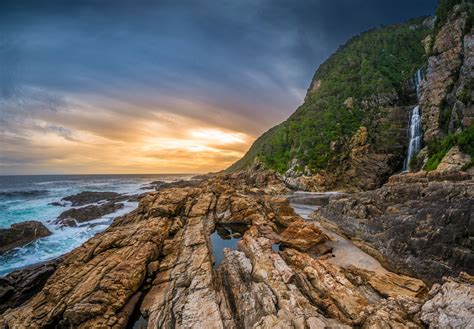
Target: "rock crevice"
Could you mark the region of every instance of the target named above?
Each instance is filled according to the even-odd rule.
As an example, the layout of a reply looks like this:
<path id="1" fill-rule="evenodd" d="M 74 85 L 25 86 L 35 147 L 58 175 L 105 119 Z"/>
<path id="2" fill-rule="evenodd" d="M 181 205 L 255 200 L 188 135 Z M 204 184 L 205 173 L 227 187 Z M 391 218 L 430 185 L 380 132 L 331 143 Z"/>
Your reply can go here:
<path id="1" fill-rule="evenodd" d="M 278 191 L 277 186 L 269 186 L 273 180 L 266 179 L 262 189 L 248 183 L 249 179 L 238 174 L 217 176 L 194 187 L 172 188 L 151 193 L 144 197 L 135 211 L 114 221 L 113 225 L 64 257 L 42 289 L 24 304 L 5 311 L 0 317 L 0 324 L 12 328 L 77 327 L 77 328 L 130 326 L 138 310 L 150 328 L 201 327 L 222 328 L 270 328 L 377 327 L 383 325 L 421 327 L 420 309 L 426 299 L 428 289 L 422 281 L 386 271 L 371 271 L 357 267 L 340 266 L 332 262 L 331 238 L 312 223 L 300 218 L 290 206 L 287 199 L 269 195 L 264 191 Z M 222 263 L 214 267 L 210 235 L 218 226 L 231 225 L 246 225 L 236 250 L 225 249 Z M 280 244 L 278 251 L 271 248 L 274 244 Z"/>

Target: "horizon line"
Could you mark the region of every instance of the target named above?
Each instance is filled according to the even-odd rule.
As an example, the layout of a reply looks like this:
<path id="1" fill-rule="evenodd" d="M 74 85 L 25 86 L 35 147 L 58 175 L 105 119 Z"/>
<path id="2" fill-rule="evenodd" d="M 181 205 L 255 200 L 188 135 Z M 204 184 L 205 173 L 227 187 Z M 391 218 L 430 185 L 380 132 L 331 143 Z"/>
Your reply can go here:
<path id="1" fill-rule="evenodd" d="M 76 174 L 60 173 L 54 174 L 56 173 L 40 174 L 0 174 L 0 177 L 23 176 L 95 176 L 118 175 L 203 175 L 212 173 L 213 172 L 210 172 L 206 173 L 108 173 L 104 174 L 98 173 L 84 173 Z"/>

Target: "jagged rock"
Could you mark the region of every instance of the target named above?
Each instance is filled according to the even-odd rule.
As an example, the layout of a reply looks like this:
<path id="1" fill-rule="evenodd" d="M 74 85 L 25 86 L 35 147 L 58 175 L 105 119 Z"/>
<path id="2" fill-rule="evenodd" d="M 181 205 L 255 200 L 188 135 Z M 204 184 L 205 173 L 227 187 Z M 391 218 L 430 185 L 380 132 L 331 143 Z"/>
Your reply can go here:
<path id="1" fill-rule="evenodd" d="M 41 222 L 35 221 L 27 221 L 19 223 L 14 224 L 13 223 L 9 229 L 0 229 L 0 254 L 15 248 L 18 247 L 23 246 L 42 237 L 50 235 L 51 233 Z"/>
<path id="2" fill-rule="evenodd" d="M 105 215 L 116 212 L 118 210 L 124 207 L 123 203 L 108 202 L 98 205 L 91 205 L 79 208 L 74 208 L 67 210 L 60 214 L 54 224 L 58 224 L 62 226 L 75 226 L 79 223 L 81 223 L 97 219 Z"/>
<path id="3" fill-rule="evenodd" d="M 375 249 L 381 254 L 386 265 L 395 270 L 423 279 L 428 282 L 438 282 L 445 275 L 457 275 L 461 270 L 473 274 L 474 254 L 470 240 L 472 234 L 471 215 L 474 211 L 474 180 L 456 181 L 436 181 L 448 178 L 449 174 L 421 173 L 414 175 L 400 175 L 409 179 L 394 181 L 376 190 L 362 193 L 349 197 L 333 198 L 328 205 L 320 210 L 319 217 L 337 225 L 344 234 L 354 239 L 359 239 L 369 246 L 366 250 Z M 407 180 L 414 177 L 413 181 Z"/>
<path id="4" fill-rule="evenodd" d="M 387 328 L 385 327 L 394 328 L 423 328 L 422 324 L 419 318 L 419 312 L 420 308 L 419 301 L 404 297 L 398 297 L 396 298 L 389 298 L 385 300 L 381 300 L 378 304 L 367 307 L 363 315 L 365 319 L 363 328 Z"/>
<path id="5" fill-rule="evenodd" d="M 277 313 L 277 305 L 278 301 L 268 285 L 262 282 L 254 282 L 252 279 L 252 272 L 253 268 L 252 264 L 243 252 L 226 250 L 224 260 L 218 271 L 218 282 L 222 285 L 224 293 L 229 303 L 229 307 L 234 314 L 237 324 L 244 328 L 250 328 L 259 321 L 262 317 Z"/>
<path id="6" fill-rule="evenodd" d="M 81 192 L 75 195 L 65 197 L 60 201 L 66 201 L 71 202 L 71 206 L 81 206 L 106 200 L 107 201 L 115 200 L 117 197 L 121 197 L 119 193 L 111 192 L 102 192 L 86 191 Z"/>
<path id="7" fill-rule="evenodd" d="M 251 193 L 253 188 L 256 192 L 261 192 L 272 195 L 282 195 L 286 194 L 290 191 L 289 189 L 279 175 L 272 171 L 264 170 L 256 170 L 252 167 L 251 169 L 234 173 L 230 175 L 220 176 L 225 181 L 232 181 L 236 189 Z"/>
<path id="8" fill-rule="evenodd" d="M 445 283 L 441 285 L 438 284 L 434 285 L 430 292 L 430 298 L 423 306 L 421 310 L 421 320 L 431 328 L 470 328 L 474 327 L 474 278 L 466 273 L 461 273 L 460 277 L 456 279 L 452 278 L 447 278 Z"/>
<path id="9" fill-rule="evenodd" d="M 35 265 L 19 270 L 13 272 L 4 277 L 0 277 L 0 300 L 2 301 L 0 304 L 0 315 L 9 308 L 13 308 L 18 306 L 29 299 L 42 289 L 47 280 L 55 270 L 58 263 L 59 263 L 59 258 L 58 259 Z"/>
<path id="10" fill-rule="evenodd" d="M 299 160 L 295 158 L 291 160 L 290 167 L 285 173 L 285 178 L 291 178 L 298 177 L 303 175 L 309 175 L 311 174 L 309 170 L 302 161 Z"/>
<path id="11" fill-rule="evenodd" d="M 389 273 L 368 272 L 358 268 L 343 268 L 330 262 L 330 238 L 313 224 L 305 221 L 295 213 L 285 198 L 269 196 L 256 187 L 257 182 L 263 182 L 265 191 L 277 191 L 282 185 L 266 175 L 248 177 L 235 175 L 218 175 L 196 187 L 174 188 L 151 193 L 144 197 L 136 210 L 127 215 L 116 219 L 110 227 L 63 257 L 54 273 L 38 293 L 22 305 L 7 311 L 0 318 L 0 324 L 11 328 L 74 327 L 78 328 L 131 326 L 130 317 L 137 309 L 147 319 L 149 328 L 192 327 L 235 328 L 243 327 L 270 328 L 276 327 L 345 328 L 353 325 L 370 327 L 371 323 L 386 323 L 393 326 L 404 322 L 420 324 L 411 311 L 422 304 L 425 288 L 421 281 Z M 230 224 L 247 226 L 236 250 L 224 250 L 224 260 L 215 269 L 210 236 L 215 229 Z M 280 242 L 280 251 L 273 251 L 272 246 Z"/>
<path id="12" fill-rule="evenodd" d="M 474 30 L 471 28 L 471 32 L 465 35 L 464 40 L 464 61 L 460 71 L 460 76 L 457 87 L 454 91 L 456 98 L 463 101 L 464 106 L 462 110 L 462 126 L 467 127 L 474 123 L 474 91 L 472 87 L 472 80 L 474 76 Z"/>

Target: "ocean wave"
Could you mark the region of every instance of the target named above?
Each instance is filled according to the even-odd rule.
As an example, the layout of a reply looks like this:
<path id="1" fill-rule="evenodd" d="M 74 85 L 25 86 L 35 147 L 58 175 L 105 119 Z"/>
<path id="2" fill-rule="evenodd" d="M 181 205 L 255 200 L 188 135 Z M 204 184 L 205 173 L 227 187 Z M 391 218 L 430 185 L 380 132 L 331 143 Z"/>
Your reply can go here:
<path id="1" fill-rule="evenodd" d="M 11 250 L 1 255 L 0 256 L 0 277 L 20 268 L 31 265 L 58 257 L 66 253 L 79 246 L 96 234 L 105 230 L 113 221 L 117 217 L 122 216 L 134 210 L 138 206 L 138 202 L 124 202 L 124 207 L 113 213 L 108 214 L 96 219 L 81 224 L 76 227 L 63 227 L 53 224 L 54 220 L 42 222 L 52 233 L 52 235 L 40 238 L 26 245 Z"/>
<path id="2" fill-rule="evenodd" d="M 0 191 L 0 198 L 9 198 L 28 197 L 35 197 L 45 195 L 49 193 L 49 191 L 47 190 L 16 190 L 12 191 Z"/>

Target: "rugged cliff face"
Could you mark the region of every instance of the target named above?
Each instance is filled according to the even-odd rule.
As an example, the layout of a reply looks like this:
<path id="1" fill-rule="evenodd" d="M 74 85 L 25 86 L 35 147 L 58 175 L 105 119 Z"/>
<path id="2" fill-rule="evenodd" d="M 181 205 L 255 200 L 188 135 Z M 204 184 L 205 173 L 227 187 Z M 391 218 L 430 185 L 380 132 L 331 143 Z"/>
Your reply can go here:
<path id="1" fill-rule="evenodd" d="M 309 189 L 325 189 L 347 187 L 358 189 L 369 189 L 378 187 L 392 174 L 402 166 L 405 155 L 407 142 L 406 129 L 410 109 L 416 104 L 415 87 L 412 80 L 413 73 L 426 61 L 422 40 L 431 32 L 432 18 L 411 21 L 403 24 L 372 30 L 352 39 L 322 64 L 315 74 L 304 103 L 287 121 L 271 129 L 256 141 L 245 157 L 232 166 L 229 172 L 249 167 L 257 161 L 266 167 L 284 173 L 288 183 L 298 188 Z"/>
<path id="2" fill-rule="evenodd" d="M 421 151 L 417 159 L 419 168 L 434 170 L 451 148 L 457 146 L 459 152 L 467 154 L 471 159 L 474 155 L 474 132 L 472 125 L 474 118 L 474 108 L 473 104 L 474 90 L 474 31 L 472 23 L 474 16 L 474 7 L 470 2 L 454 1 L 460 3 L 451 7 L 447 6 L 448 1 L 442 1 L 439 11 L 435 33 L 426 40 L 427 51 L 430 55 L 428 59 L 425 78 L 421 83 L 420 102 L 421 107 L 425 149 Z M 466 162 L 464 169 L 468 169 L 472 164 L 472 160 Z"/>
<path id="3" fill-rule="evenodd" d="M 468 174 L 454 173 L 430 172 L 391 177 L 390 182 L 379 189 L 333 200 L 317 214 L 318 218 L 330 223 L 336 224 L 340 231 L 354 240 L 362 242 L 365 250 L 373 250 L 386 265 L 393 270 L 417 277 L 429 282 L 439 282 L 443 276 L 456 276 L 462 271 L 474 274 L 474 254 L 470 239 L 474 233 L 471 222 L 474 211 L 474 182 Z"/>
<path id="4" fill-rule="evenodd" d="M 422 119 L 424 131 L 424 140 L 427 144 L 447 133 L 453 133 L 459 128 L 470 126 L 474 117 L 474 108 L 472 104 L 472 91 L 474 75 L 474 37 L 469 6 L 465 4 L 456 6 L 448 11 L 445 22 L 440 23 L 435 35 L 425 42 L 433 44 L 431 49 L 427 50 L 432 54 L 428 59 L 425 78 L 422 82 L 420 102 L 423 113 Z"/>

